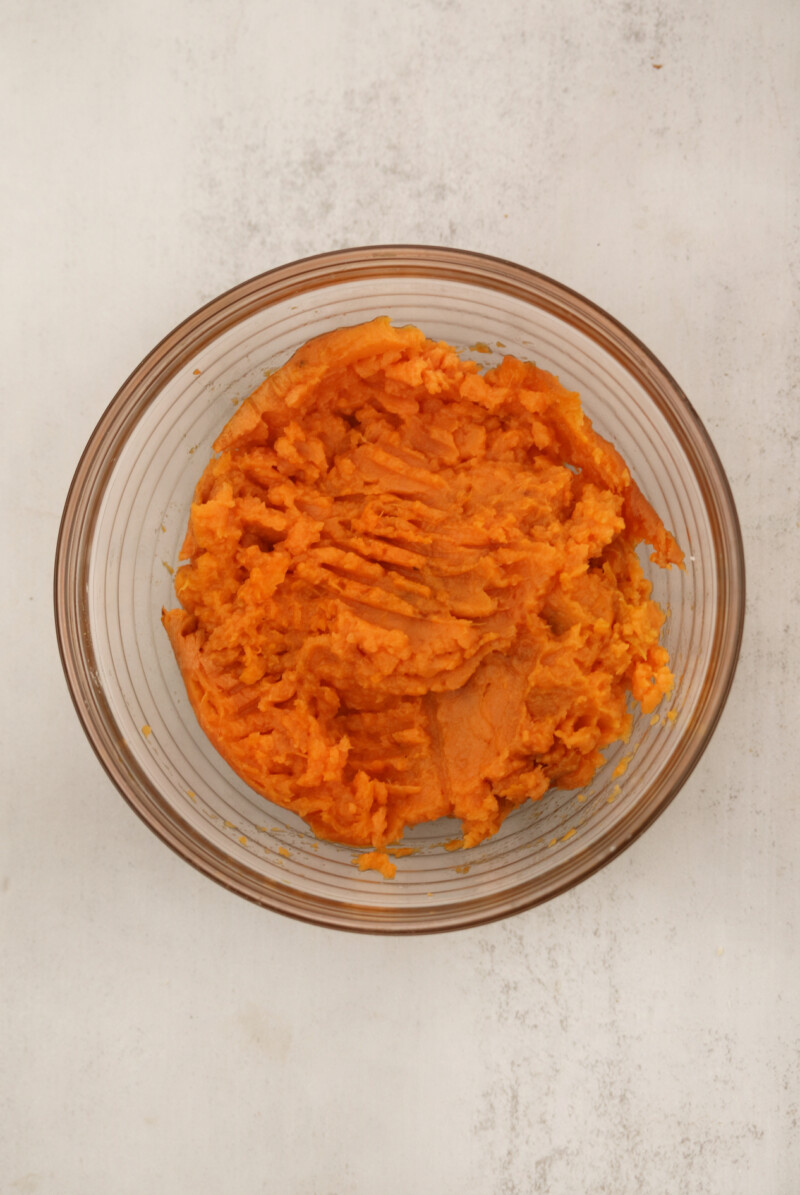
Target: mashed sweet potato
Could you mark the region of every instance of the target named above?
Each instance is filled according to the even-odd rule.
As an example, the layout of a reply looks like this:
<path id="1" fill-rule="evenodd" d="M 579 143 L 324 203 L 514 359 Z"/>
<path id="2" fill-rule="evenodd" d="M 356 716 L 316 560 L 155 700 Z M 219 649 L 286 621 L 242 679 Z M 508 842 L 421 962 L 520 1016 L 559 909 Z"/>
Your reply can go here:
<path id="1" fill-rule="evenodd" d="M 634 550 L 644 540 L 658 565 L 682 564 L 682 552 L 637 487 L 618 452 L 594 431 L 576 395 L 538 367 L 509 357 L 485 376 L 449 346 L 381 318 L 311 340 L 253 393 L 223 430 L 197 487 L 175 584 L 181 606 L 162 615 L 198 721 L 218 751 L 255 791 L 304 817 L 319 837 L 380 850 L 411 825 L 448 815 L 461 819 L 465 847 L 483 841 L 522 801 L 540 799 L 549 787 L 586 786 L 603 761 L 602 750 L 630 733 L 629 693 L 647 714 L 673 685 L 666 651 L 658 644 L 663 617 Z"/>

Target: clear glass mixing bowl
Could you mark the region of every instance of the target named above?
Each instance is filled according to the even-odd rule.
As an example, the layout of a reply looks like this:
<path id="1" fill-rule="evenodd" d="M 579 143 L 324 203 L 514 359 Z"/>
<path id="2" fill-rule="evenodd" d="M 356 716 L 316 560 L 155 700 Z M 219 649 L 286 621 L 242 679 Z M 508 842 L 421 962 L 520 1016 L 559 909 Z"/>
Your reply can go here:
<path id="1" fill-rule="evenodd" d="M 612 859 L 649 825 L 675 795 L 702 754 L 724 705 L 738 657 L 744 606 L 744 565 L 738 519 L 722 465 L 694 410 L 666 370 L 634 336 L 592 303 L 556 282 L 507 261 L 444 248 L 388 245 L 336 252 L 293 263 L 249 280 L 201 308 L 161 342 L 127 380 L 99 421 L 77 469 L 63 514 L 55 570 L 56 623 L 65 674 L 83 727 L 108 775 L 131 806 L 168 845 L 221 884 L 269 908 L 326 926 L 406 934 L 474 925 L 524 909 L 560 893 Z M 668 717 L 637 716 L 630 743 L 615 748 L 587 791 L 551 793 L 511 814 L 496 837 L 469 851 L 448 852 L 443 845 L 458 835 L 459 823 L 439 821 L 408 832 L 403 844 L 418 849 L 400 860 L 394 881 L 356 870 L 354 848 L 315 840 L 302 821 L 252 792 L 216 754 L 197 724 L 160 619 L 161 608 L 174 606 L 173 575 L 196 480 L 212 451 L 212 442 L 238 402 L 308 338 L 379 314 L 413 324 L 490 364 L 507 352 L 536 361 L 578 392 L 597 429 L 616 444 L 644 492 L 686 552 L 686 573 L 647 565 L 657 600 L 670 612 L 663 635 L 677 679 Z"/>

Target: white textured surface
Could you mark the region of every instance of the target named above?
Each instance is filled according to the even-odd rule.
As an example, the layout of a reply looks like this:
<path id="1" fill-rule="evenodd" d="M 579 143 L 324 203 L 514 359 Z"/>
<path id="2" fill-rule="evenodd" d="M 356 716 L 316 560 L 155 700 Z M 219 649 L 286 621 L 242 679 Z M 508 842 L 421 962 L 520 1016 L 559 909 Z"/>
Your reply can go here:
<path id="1" fill-rule="evenodd" d="M 798 129 L 800 10 L 794 0 L 552 0 L 541 2 L 294 0 L 105 4 L 7 0 L 0 9 L 3 146 L 2 189 L 4 447 L 2 548 L 5 676 L 2 727 L 0 1191 L 16 1195 L 98 1195 L 177 1191 L 338 1195 L 724 1192 L 793 1195 L 800 1189 L 800 1045 L 798 935 L 800 927 L 799 568 Z M 443 937 L 391 941 L 337 934 L 289 922 L 227 894 L 164 849 L 114 792 L 83 738 L 60 674 L 51 616 L 51 566 L 60 511 L 76 460 L 98 416 L 132 366 L 181 318 L 236 281 L 305 253 L 389 240 L 452 244 L 508 257 L 557 277 L 600 303 L 634 330 L 677 376 L 712 433 L 739 501 L 749 568 L 748 620 L 739 672 L 719 730 L 692 780 L 654 827 L 618 861 L 560 900 L 503 924 Z"/>

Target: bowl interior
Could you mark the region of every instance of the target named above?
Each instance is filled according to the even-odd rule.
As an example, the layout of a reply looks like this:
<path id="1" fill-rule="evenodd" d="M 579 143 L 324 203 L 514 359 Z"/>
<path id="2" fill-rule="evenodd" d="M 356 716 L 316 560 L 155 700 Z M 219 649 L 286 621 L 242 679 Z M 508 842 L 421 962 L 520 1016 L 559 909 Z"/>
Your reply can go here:
<path id="1" fill-rule="evenodd" d="M 344 272 L 333 254 L 327 271 L 254 280 L 200 311 L 157 348 L 128 381 L 102 420 L 79 468 L 65 513 L 56 578 L 60 640 L 68 679 L 90 739 L 120 790 L 157 832 L 196 865 L 235 890 L 281 911 L 341 927 L 406 931 L 446 928 L 489 919 L 545 899 L 587 874 L 628 843 L 663 807 L 695 763 L 720 711 L 735 662 L 741 620 L 735 511 L 719 463 L 686 400 L 654 359 L 613 321 L 558 285 L 521 270 L 510 279 L 489 264 L 459 272 L 452 260 L 418 269 L 375 268 L 374 253 L 361 272 Z M 460 824 L 442 820 L 407 832 L 394 881 L 357 871 L 352 847 L 317 841 L 299 818 L 257 796 L 219 757 L 198 726 L 160 620 L 161 608 L 175 606 L 173 578 L 195 483 L 212 452 L 212 443 L 238 403 L 310 336 L 379 315 L 418 326 L 489 366 L 508 352 L 535 361 L 577 392 L 597 429 L 616 444 L 643 490 L 685 550 L 687 571 L 662 571 L 641 556 L 668 617 L 663 636 L 677 678 L 674 693 L 653 715 L 637 716 L 630 742 L 613 748 L 589 789 L 578 792 L 553 791 L 509 816 L 497 837 L 467 852 L 447 850 Z"/>

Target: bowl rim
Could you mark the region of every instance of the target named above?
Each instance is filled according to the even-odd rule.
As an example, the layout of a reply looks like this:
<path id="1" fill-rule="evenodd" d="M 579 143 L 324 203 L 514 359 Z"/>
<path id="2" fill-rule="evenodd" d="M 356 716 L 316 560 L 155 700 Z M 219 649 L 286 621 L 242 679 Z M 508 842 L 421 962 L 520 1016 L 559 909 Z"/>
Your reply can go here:
<path id="1" fill-rule="evenodd" d="M 690 400 L 653 352 L 621 322 L 580 293 L 542 273 L 500 257 L 450 247 L 415 244 L 380 244 L 346 248 L 304 257 L 259 273 L 212 298 L 170 330 L 131 371 L 99 418 L 83 450 L 68 489 L 57 537 L 53 586 L 55 626 L 61 664 L 76 713 L 97 758 L 117 791 L 152 831 L 184 860 L 225 888 L 261 906 L 308 923 L 355 932 L 409 935 L 475 927 L 524 911 L 564 893 L 620 855 L 661 815 L 689 778 L 709 743 L 726 703 L 735 673 L 743 635 L 746 583 L 743 541 L 733 494 L 719 455 Z M 163 386 L 203 347 L 244 318 L 290 297 L 366 277 L 443 277 L 515 296 L 568 322 L 601 343 L 646 389 L 687 450 L 686 436 L 706 467 L 693 469 L 711 522 L 727 551 L 727 572 L 716 559 L 720 595 L 715 630 L 723 651 L 711 653 L 699 707 L 703 723 L 697 734 L 685 736 L 677 746 L 678 777 L 643 810 L 639 803 L 604 838 L 558 864 L 552 882 L 523 881 L 493 899 L 487 895 L 410 911 L 302 895 L 293 887 L 264 877 L 215 848 L 167 803 L 146 799 L 134 786 L 136 762 L 123 769 L 97 726 L 97 690 L 91 686 L 79 642 L 90 652 L 90 635 L 81 628 L 75 599 L 79 566 L 87 566 L 78 549 L 88 540 L 99 501 L 115 463 L 115 453 L 102 450 L 122 443 Z M 605 845 L 613 830 L 615 842 Z"/>

